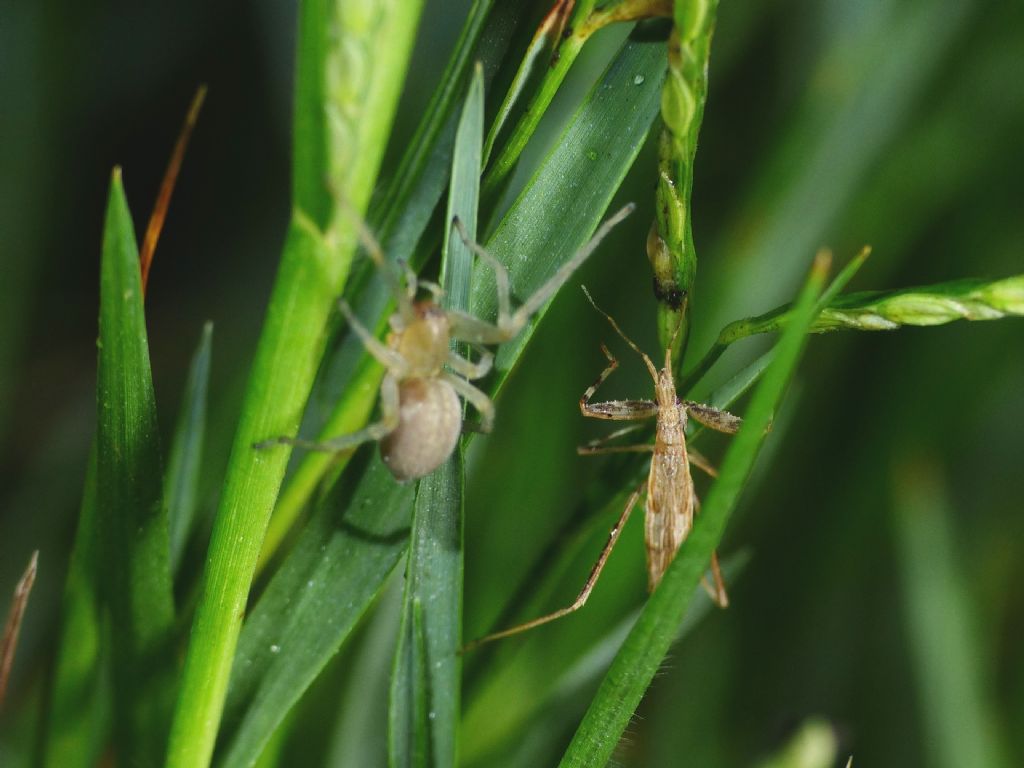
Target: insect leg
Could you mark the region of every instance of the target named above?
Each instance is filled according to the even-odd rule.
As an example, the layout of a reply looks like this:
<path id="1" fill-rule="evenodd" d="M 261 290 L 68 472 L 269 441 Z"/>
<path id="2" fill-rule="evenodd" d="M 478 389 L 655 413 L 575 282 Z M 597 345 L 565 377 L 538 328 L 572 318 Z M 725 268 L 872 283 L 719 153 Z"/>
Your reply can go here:
<path id="1" fill-rule="evenodd" d="M 651 418 L 657 415 L 657 406 L 655 402 L 646 400 L 628 401 L 612 401 L 593 403 L 592 398 L 596 391 L 617 367 L 619 363 L 603 343 L 600 348 L 610 363 L 602 372 L 598 378 L 584 393 L 579 402 L 581 413 L 586 417 L 616 420 L 639 420 Z"/>
<path id="2" fill-rule="evenodd" d="M 373 423 L 358 431 L 321 441 L 287 437 L 277 437 L 254 444 L 255 449 L 263 449 L 276 445 L 286 444 L 313 451 L 335 453 L 353 448 L 363 443 L 380 440 L 395 430 L 399 422 L 399 393 L 397 381 L 391 374 L 386 374 L 382 382 L 380 391 L 381 415 L 380 421 Z"/>
<path id="3" fill-rule="evenodd" d="M 716 469 L 704 455 L 689 446 L 687 447 L 688 459 L 691 465 L 695 466 L 703 471 L 708 475 L 713 478 L 717 477 L 718 473 Z"/>
<path id="4" fill-rule="evenodd" d="M 629 452 L 649 452 L 654 450 L 654 443 L 614 446 L 608 446 L 607 443 L 624 435 L 629 434 L 643 428 L 645 424 L 633 424 L 591 441 L 585 445 L 577 447 L 577 454 L 582 455 L 590 455 Z"/>
<path id="5" fill-rule="evenodd" d="M 702 586 L 715 604 L 722 609 L 728 608 L 729 600 L 724 581 L 720 567 L 717 551 L 714 551 L 711 558 L 710 567 L 714 584 L 713 588 L 709 583 L 706 576 L 702 576 L 701 582 Z M 693 496 L 693 505 L 695 513 L 699 512 L 700 504 L 699 499 L 694 491 Z"/>
<path id="6" fill-rule="evenodd" d="M 490 634 L 469 643 L 462 650 L 467 651 L 488 642 L 521 633 L 550 622 L 574 612 L 584 606 L 596 584 L 609 556 L 642 492 L 644 485 L 642 484 L 631 494 L 619 519 L 610 531 L 608 540 L 598 559 L 592 568 L 586 582 L 575 600 L 569 605 L 546 615 L 507 629 Z"/>
<path id="7" fill-rule="evenodd" d="M 718 606 L 723 609 L 727 608 L 729 604 L 729 600 L 720 567 L 717 551 L 713 551 L 711 561 L 711 568 L 714 585 L 714 590 L 709 592 L 712 599 Z M 706 579 L 705 581 L 705 588 L 707 588 Z"/>
<path id="8" fill-rule="evenodd" d="M 484 432 L 490 432 L 494 422 L 494 405 L 488 396 L 467 381 L 449 372 L 444 372 L 441 377 L 450 384 L 458 394 L 471 403 L 481 416 L 480 430 Z"/>
<path id="9" fill-rule="evenodd" d="M 742 423 L 742 419 L 728 412 L 717 409 L 712 406 L 691 401 L 683 401 L 683 406 L 688 414 L 697 421 L 705 426 L 718 431 L 731 434 L 737 432 Z"/>

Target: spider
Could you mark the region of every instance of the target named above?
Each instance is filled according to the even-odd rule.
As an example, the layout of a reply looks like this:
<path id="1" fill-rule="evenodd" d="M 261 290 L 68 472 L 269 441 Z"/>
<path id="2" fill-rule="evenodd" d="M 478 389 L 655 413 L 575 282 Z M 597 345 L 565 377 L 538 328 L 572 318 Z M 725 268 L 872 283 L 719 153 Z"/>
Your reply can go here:
<path id="1" fill-rule="evenodd" d="M 358 223 L 359 239 L 396 298 L 397 310 L 389 319 L 390 333 L 382 343 L 359 321 L 344 300 L 339 302 L 340 310 L 369 353 L 387 369 L 380 388 L 381 419 L 356 432 L 318 441 L 281 436 L 257 444 L 258 449 L 284 443 L 316 451 L 339 452 L 369 441 L 379 441 L 382 460 L 400 483 L 428 475 L 451 455 L 462 431 L 463 413 L 459 396 L 470 402 L 480 415 L 480 431 L 489 432 L 494 422 L 494 405 L 488 396 L 470 382 L 484 377 L 491 369 L 494 355 L 484 347 L 510 341 L 583 263 L 609 231 L 635 209 L 631 202 L 605 221 L 587 244 L 572 256 L 544 285 L 512 312 L 508 271 L 494 256 L 470 239 L 458 218 L 452 223 L 467 246 L 494 270 L 499 314 L 495 325 L 462 311 L 441 308 L 439 302 L 443 292 L 438 285 L 421 280 L 407 267 L 404 285 L 366 225 Z M 451 349 L 451 341 L 466 342 L 480 354 L 475 362 Z M 430 292 L 431 298 L 416 300 L 421 285 Z"/>

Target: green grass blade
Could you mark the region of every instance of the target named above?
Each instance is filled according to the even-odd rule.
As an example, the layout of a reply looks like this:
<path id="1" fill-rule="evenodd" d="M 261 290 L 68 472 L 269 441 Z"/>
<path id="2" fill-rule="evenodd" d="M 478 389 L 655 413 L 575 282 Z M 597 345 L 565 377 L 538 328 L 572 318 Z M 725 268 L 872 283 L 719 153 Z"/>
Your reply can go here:
<path id="1" fill-rule="evenodd" d="M 419 125 L 380 204 L 381 217 L 370 217 L 379 221 L 381 232 L 390 235 L 398 220 L 407 216 L 408 202 L 420 198 L 419 192 L 426 192 L 422 201 L 426 216 L 432 212 L 443 189 L 446 171 L 430 173 L 429 169 L 436 164 L 448 165 L 450 143 L 456 129 L 459 97 L 472 72 L 472 59 L 490 16 L 495 0 L 474 0 L 436 91 L 426 109 L 423 121 Z M 492 51 L 479 51 L 476 57 L 493 55 Z M 434 183 L 423 185 L 424 180 L 429 181 L 436 176 Z"/>
<path id="2" fill-rule="evenodd" d="M 396 640 L 399 633 L 402 596 L 402 586 L 399 578 L 392 578 L 374 607 L 372 615 L 351 656 L 351 673 L 341 694 L 324 763 L 330 766 L 385 766 L 387 759 L 387 724 L 380 714 L 387 711 L 389 682 L 393 665 Z"/>
<path id="3" fill-rule="evenodd" d="M 811 328 L 812 334 L 840 330 L 892 330 L 905 326 L 933 326 L 961 320 L 973 321 L 999 319 L 1010 316 L 1024 316 L 1024 274 L 995 281 L 968 279 L 895 291 L 868 291 L 839 296 L 823 309 Z M 765 315 L 732 323 L 722 330 L 719 343 L 728 344 L 751 335 L 778 331 L 785 326 L 790 314 L 790 307 L 783 307 Z"/>
<path id="4" fill-rule="evenodd" d="M 819 256 L 797 302 L 792 322 L 779 341 L 774 358 L 754 394 L 740 430 L 724 458 L 718 479 L 713 485 L 691 532 L 667 571 L 660 585 L 651 596 L 609 670 L 561 762 L 562 767 L 602 765 L 609 760 L 619 739 L 669 648 L 678 616 L 685 612 L 712 553 L 718 545 L 731 512 L 737 502 L 752 469 L 765 433 L 804 347 L 806 333 L 813 319 L 819 295 L 824 287 L 828 260 Z"/>
<path id="5" fill-rule="evenodd" d="M 977 620 L 965 578 L 958 565 L 950 503 L 934 466 L 921 461 L 903 466 L 896 474 L 894 531 L 902 568 L 904 600 L 909 634 L 911 658 L 915 668 L 924 738 L 923 752 L 929 765 L 945 768 L 957 766 L 989 766 L 993 768 L 1010 765 L 1000 743 L 993 703 L 986 688 L 988 671 L 979 662 L 986 657 L 979 641 Z"/>
<path id="6" fill-rule="evenodd" d="M 627 40 L 574 116 L 556 144 L 498 226 L 486 246 L 509 270 L 513 294 L 521 298 L 529 296 L 590 238 L 644 142 L 660 106 L 660 89 L 666 65 L 664 44 Z M 471 313 L 482 318 L 494 318 L 497 307 L 493 273 L 486 266 L 478 266 L 472 289 Z M 498 388 L 530 338 L 543 309 L 520 335 L 500 349 L 496 363 L 498 374 L 494 379 L 494 389 Z"/>
<path id="7" fill-rule="evenodd" d="M 541 53 L 551 49 L 550 65 L 546 69 L 524 112 L 515 125 L 488 170 L 483 183 L 483 194 L 489 198 L 498 191 L 513 169 L 527 143 L 534 133 L 558 90 L 593 30 L 586 25 L 596 5 L 596 0 L 580 0 L 568 6 L 572 12 L 567 20 L 560 17 L 567 4 L 557 3 L 543 21 L 532 42 L 499 112 L 495 128 L 499 132 L 513 105 L 524 89 L 530 70 Z M 489 158 L 497 138 L 497 131 L 488 136 L 487 153 Z M 563 30 L 560 21 L 566 21 Z"/>
<path id="8" fill-rule="evenodd" d="M 755 327 L 759 320 L 771 318 L 779 322 L 776 326 L 770 327 L 766 324 L 761 332 L 772 330 L 780 330 L 787 319 L 786 315 L 791 309 L 790 304 L 782 308 L 759 318 L 737 321 L 726 326 L 721 332 L 718 339 L 700 362 L 683 379 L 679 389 L 687 393 L 710 369 L 724 352 L 730 343 L 741 338 Z M 866 245 L 855 257 L 848 262 L 832 281 L 819 299 L 815 316 L 810 332 L 818 332 L 822 317 L 830 305 L 853 278 L 870 255 L 872 249 Z"/>
<path id="9" fill-rule="evenodd" d="M 421 8 L 420 0 L 368 3 L 351 0 L 335 4 L 311 0 L 300 5 L 294 142 L 293 217 L 253 366 L 217 512 L 172 730 L 167 765 L 171 768 L 201 768 L 210 762 L 244 610 L 264 536 L 290 454 L 286 445 L 262 452 L 253 449 L 254 442 L 296 431 L 320 361 L 328 318 L 345 283 L 355 241 L 353 216 L 363 216 L 374 185 L 395 110 Z M 335 210 L 335 195 L 347 211 Z"/>
<path id="10" fill-rule="evenodd" d="M 418 482 L 403 604 L 403 617 L 392 680 L 389 722 L 390 765 L 395 766 L 417 765 L 419 755 L 427 756 L 422 765 L 451 766 L 456 761 L 461 661 L 457 651 L 461 644 L 463 552 L 462 539 L 464 471 L 461 447 L 443 466 Z M 446 222 L 459 217 L 471 238 L 475 238 L 479 197 L 484 113 L 483 72 L 478 66 L 472 80 L 457 130 Z M 446 226 L 444 259 L 441 274 L 445 307 L 462 311 L 468 308 L 474 257 L 460 237 Z"/>
<path id="11" fill-rule="evenodd" d="M 165 480 L 165 495 L 169 516 L 170 560 L 172 572 L 177 570 L 190 530 L 196 506 L 206 422 L 207 394 L 209 379 L 212 338 L 212 323 L 206 323 L 200 341 L 192 360 L 176 428 L 172 440 Z"/>
<path id="12" fill-rule="evenodd" d="M 108 738 L 112 715 L 112 692 L 103 670 L 103 629 L 101 625 L 98 589 L 97 554 L 96 486 L 97 464 L 95 442 L 88 462 L 77 529 L 61 605 L 61 620 L 54 678 L 42 752 L 42 764 L 56 768 L 84 768 L 95 765 Z"/>
<path id="13" fill-rule="evenodd" d="M 157 415 L 149 361 L 138 251 L 119 170 L 113 172 L 104 232 L 101 272 L 98 373 L 97 490 L 98 556 L 102 599 L 110 613 L 114 664 L 115 741 L 119 758 L 126 763 L 157 764 L 164 749 L 170 690 L 157 688 L 170 681 L 160 673 L 169 671 L 166 664 L 174 614 L 169 562 L 168 523 L 162 497 L 162 476 Z"/>
<path id="14" fill-rule="evenodd" d="M 226 768 L 251 765 L 287 713 L 348 636 L 407 547 L 414 486 L 398 484 L 376 454 L 375 446 L 368 446 L 357 454 L 352 467 L 319 508 L 251 613 L 241 635 L 225 712 L 227 736 L 217 762 Z"/>

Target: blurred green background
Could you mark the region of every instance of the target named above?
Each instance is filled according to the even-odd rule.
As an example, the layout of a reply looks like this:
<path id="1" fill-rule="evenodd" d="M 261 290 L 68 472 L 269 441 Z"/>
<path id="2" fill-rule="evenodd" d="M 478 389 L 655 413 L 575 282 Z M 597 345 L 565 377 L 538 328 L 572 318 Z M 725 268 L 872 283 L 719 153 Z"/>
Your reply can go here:
<path id="1" fill-rule="evenodd" d="M 732 607 L 708 614 L 668 658 L 618 752 L 623 766 L 751 765 L 775 752 L 812 716 L 831 722 L 842 754 L 862 765 L 1024 765 L 1024 322 L 1008 321 L 815 337 L 721 553 L 747 560 L 731 581 Z M 99 244 L 110 166 L 121 163 L 136 225 L 142 228 L 191 94 L 201 81 L 210 88 L 156 256 L 147 303 L 155 383 L 165 435 L 171 430 L 192 349 L 207 318 L 215 322 L 211 425 L 206 452 L 205 507 L 211 509 L 288 216 L 289 129 L 295 6 L 260 0 L 254 4 L 4 2 L 0 27 L 0 469 L 0 582 L 5 596 L 36 547 L 41 571 L 24 630 L 8 709 L 31 698 L 53 647 L 57 606 L 92 434 Z M 963 0 L 793 0 L 765 5 L 724 0 L 712 52 L 710 92 L 696 165 L 694 227 L 699 259 L 690 364 L 728 320 L 767 311 L 792 297 L 816 247 L 830 244 L 843 262 L 866 242 L 875 252 L 851 288 L 898 288 L 971 276 L 996 278 L 1024 272 L 1024 5 Z M 473 445 L 466 513 L 466 637 L 488 630 L 516 585 L 547 566 L 543 551 L 581 509 L 601 506 L 586 490 L 603 462 L 575 456 L 575 446 L 606 431 L 581 419 L 576 401 L 604 364 L 597 343 L 614 338 L 573 286 L 562 293 L 501 397 L 495 434 Z M 615 624 L 644 599 L 643 555 L 636 518 L 584 612 L 497 649 L 505 677 L 485 680 L 467 661 L 463 757 L 470 765 L 504 765 L 511 753 L 495 734 L 530 696 L 532 682 L 561 673 L 574 652 Z M 652 214 L 656 158 L 648 146 L 619 195 L 641 205 L 578 276 L 644 349 L 656 350 L 655 313 L 643 244 Z M 428 2 L 385 173 L 412 131 L 460 26 L 466 3 Z M 519 171 L 522 180 L 627 31 L 609 28 L 588 45 Z M 594 522 L 591 540 L 561 579 L 555 598 L 575 595 L 605 534 L 605 521 Z M 607 387 L 608 396 L 646 396 L 650 379 L 619 344 L 623 368 Z M 730 350 L 711 374 L 713 386 L 767 347 L 755 339 Z M 548 720 L 557 747 L 571 734 L 587 691 Z M 723 446 L 712 440 L 701 449 L 717 460 Z"/>

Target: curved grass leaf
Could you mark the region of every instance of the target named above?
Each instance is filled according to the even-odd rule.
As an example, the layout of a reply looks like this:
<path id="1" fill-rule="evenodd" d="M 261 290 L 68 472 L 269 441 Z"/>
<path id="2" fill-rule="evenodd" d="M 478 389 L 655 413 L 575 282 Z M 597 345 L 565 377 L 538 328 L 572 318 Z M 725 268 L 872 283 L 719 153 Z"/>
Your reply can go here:
<path id="1" fill-rule="evenodd" d="M 192 360 L 177 424 L 171 445 L 165 482 L 165 496 L 168 509 L 171 571 L 176 571 L 189 534 L 196 506 L 206 422 L 207 393 L 209 380 L 212 334 L 212 323 L 206 323 L 198 346 Z"/>
<path id="2" fill-rule="evenodd" d="M 395 766 L 428 765 L 453 766 L 457 754 L 456 739 L 459 718 L 460 658 L 462 611 L 464 466 L 461 445 L 446 463 L 418 483 L 408 561 L 402 620 L 391 687 L 389 722 L 390 765 Z M 446 222 L 459 217 L 470 236 L 475 238 L 481 166 L 484 100 L 482 68 L 476 69 L 457 130 Z M 446 309 L 467 310 L 474 257 L 460 237 L 447 226 L 441 276 Z"/>
<path id="3" fill-rule="evenodd" d="M 713 551 L 717 548 L 729 517 L 751 472 L 766 430 L 798 361 L 805 343 L 806 334 L 816 312 L 818 298 L 824 287 L 828 258 L 819 255 L 795 306 L 792 321 L 780 340 L 773 359 L 754 393 L 742 427 L 725 456 L 718 479 L 713 485 L 689 536 L 668 568 L 660 585 L 653 593 L 612 664 L 560 764 L 564 766 L 584 766 L 603 765 L 610 759 L 617 743 L 670 646 L 677 617 L 685 612 Z"/>
<path id="4" fill-rule="evenodd" d="M 810 333 L 827 333 L 840 330 L 887 331 L 907 326 L 925 327 L 945 324 L 959 320 L 977 321 L 1024 315 L 1024 276 L 1020 275 L 995 281 L 965 279 L 928 286 L 891 291 L 867 291 L 829 297 L 811 327 Z M 685 377 L 684 386 L 698 379 L 708 371 L 731 344 L 757 334 L 777 332 L 783 329 L 790 320 L 792 306 L 786 305 L 761 316 L 734 321 L 723 328 L 717 340 L 694 370 Z M 866 255 L 866 250 L 849 265 L 855 270 Z"/>
<path id="5" fill-rule="evenodd" d="M 110 614 L 114 679 L 115 743 L 120 759 L 126 763 L 156 764 L 163 752 L 171 692 L 165 662 L 174 614 L 169 562 L 168 523 L 162 497 L 162 475 L 156 406 L 150 369 L 138 251 L 118 168 L 113 173 L 104 232 L 101 271 L 97 401 L 98 405 L 96 506 L 101 597 Z"/>
<path id="6" fill-rule="evenodd" d="M 290 454 L 287 445 L 259 452 L 252 445 L 275 436 L 295 433 L 322 356 L 328 319 L 345 283 L 355 243 L 355 217 L 363 216 L 376 180 L 419 19 L 421 0 L 367 3 L 309 1 L 300 5 L 294 136 L 293 217 L 252 369 L 216 515 L 166 760 L 169 768 L 200 768 L 207 765 L 213 750 L 245 607 L 262 544 Z"/>

